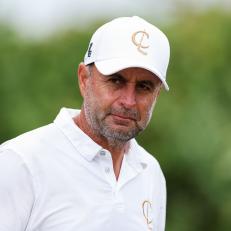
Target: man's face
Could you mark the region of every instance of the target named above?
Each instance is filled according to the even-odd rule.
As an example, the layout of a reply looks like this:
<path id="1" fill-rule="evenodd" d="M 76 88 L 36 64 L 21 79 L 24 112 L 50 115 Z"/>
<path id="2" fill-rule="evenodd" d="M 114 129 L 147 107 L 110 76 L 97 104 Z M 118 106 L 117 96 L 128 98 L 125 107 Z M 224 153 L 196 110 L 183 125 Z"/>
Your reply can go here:
<path id="1" fill-rule="evenodd" d="M 100 73 L 99 72 L 93 64 L 90 70 L 90 74 L 86 81 L 86 86 L 84 96 L 84 110 L 87 122 L 96 135 L 104 136 L 108 140 L 121 142 L 125 142 L 136 136 L 141 131 L 145 129 L 150 120 L 155 103 L 161 87 L 161 81 L 149 71 L 139 68 L 128 68 L 109 76 L 105 76 Z"/>

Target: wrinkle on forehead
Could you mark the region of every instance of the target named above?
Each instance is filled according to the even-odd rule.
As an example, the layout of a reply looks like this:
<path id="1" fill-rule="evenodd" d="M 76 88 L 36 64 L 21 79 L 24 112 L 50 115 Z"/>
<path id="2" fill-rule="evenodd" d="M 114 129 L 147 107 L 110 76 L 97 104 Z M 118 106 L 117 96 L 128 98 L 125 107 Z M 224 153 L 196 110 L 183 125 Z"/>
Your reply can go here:
<path id="1" fill-rule="evenodd" d="M 145 69 L 137 67 L 130 67 L 132 68 L 127 68 L 110 75 L 108 76 L 112 76 L 117 74 L 126 79 L 130 81 L 129 82 L 134 82 L 145 80 L 149 80 L 155 83 L 155 85 L 162 84 L 161 80 L 153 73 Z M 99 74 L 103 76 L 105 76 L 99 72 L 95 65 L 94 66 L 94 70 Z"/>
<path id="2" fill-rule="evenodd" d="M 155 88 L 159 88 L 162 84 L 161 80 L 154 74 L 151 72 L 147 70 L 140 68 L 127 68 L 129 69 L 125 69 L 117 73 L 120 75 L 129 83 L 134 84 L 144 81 L 151 82 Z"/>

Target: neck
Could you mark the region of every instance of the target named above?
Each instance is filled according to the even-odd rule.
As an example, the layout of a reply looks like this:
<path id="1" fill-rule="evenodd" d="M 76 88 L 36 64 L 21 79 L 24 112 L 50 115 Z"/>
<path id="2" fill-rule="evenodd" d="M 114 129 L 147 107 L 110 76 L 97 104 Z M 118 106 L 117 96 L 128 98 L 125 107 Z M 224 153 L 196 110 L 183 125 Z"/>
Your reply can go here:
<path id="1" fill-rule="evenodd" d="M 130 142 L 123 142 L 115 140 L 108 139 L 99 134 L 95 132 L 87 122 L 84 112 L 84 110 L 81 110 L 80 114 L 73 119 L 76 125 L 95 142 L 105 149 L 108 150 L 111 154 L 113 163 L 113 167 L 116 178 L 117 179 L 118 179 L 124 155 L 128 150 L 130 145 Z"/>

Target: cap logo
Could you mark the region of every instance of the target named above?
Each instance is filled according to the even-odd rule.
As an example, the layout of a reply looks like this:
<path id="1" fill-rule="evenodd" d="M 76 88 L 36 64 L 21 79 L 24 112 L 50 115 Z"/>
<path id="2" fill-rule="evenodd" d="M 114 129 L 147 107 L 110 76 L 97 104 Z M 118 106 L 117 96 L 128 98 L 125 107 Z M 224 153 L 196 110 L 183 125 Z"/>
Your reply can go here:
<path id="1" fill-rule="evenodd" d="M 147 55 L 147 52 L 145 52 L 145 48 L 146 50 L 149 46 L 150 45 L 145 45 L 145 41 L 143 40 L 148 40 L 149 38 L 149 34 L 147 32 L 143 31 L 138 31 L 134 33 L 133 33 L 132 37 L 132 41 L 137 48 L 138 51 L 144 55 Z"/>
<path id="2" fill-rule="evenodd" d="M 93 43 L 91 43 L 89 44 L 88 53 L 88 57 L 91 57 L 92 52 L 91 48 L 92 50 Z"/>

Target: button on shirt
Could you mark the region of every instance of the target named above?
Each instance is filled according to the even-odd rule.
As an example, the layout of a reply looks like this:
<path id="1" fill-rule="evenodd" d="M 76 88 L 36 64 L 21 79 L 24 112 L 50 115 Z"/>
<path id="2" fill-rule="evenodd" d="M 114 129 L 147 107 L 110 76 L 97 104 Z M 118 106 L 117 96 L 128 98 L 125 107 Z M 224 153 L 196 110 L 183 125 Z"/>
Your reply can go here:
<path id="1" fill-rule="evenodd" d="M 116 180 L 113 168 L 111 153 L 97 144 L 75 125 L 73 119 L 79 112 L 78 110 L 62 108 L 53 123 L 24 134 L 4 143 L 0 147 L 0 231 L 7 231 L 116 231 L 120 230 L 127 231 L 138 231 L 147 230 L 164 231 L 166 195 L 165 180 L 159 165 L 155 158 L 149 154 L 133 139 L 128 152 L 124 156 L 118 180 Z"/>

